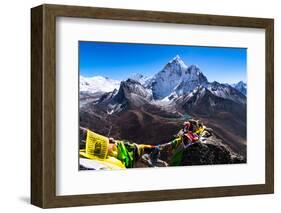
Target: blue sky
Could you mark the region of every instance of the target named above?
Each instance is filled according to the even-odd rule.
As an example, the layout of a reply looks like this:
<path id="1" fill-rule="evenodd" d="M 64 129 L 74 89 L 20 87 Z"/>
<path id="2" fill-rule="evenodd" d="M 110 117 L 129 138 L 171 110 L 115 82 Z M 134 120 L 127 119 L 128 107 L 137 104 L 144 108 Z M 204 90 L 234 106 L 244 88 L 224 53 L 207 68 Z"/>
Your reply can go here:
<path id="1" fill-rule="evenodd" d="M 172 59 L 178 54 L 188 66 L 192 64 L 198 65 L 210 82 L 215 80 L 222 83 L 235 83 L 241 80 L 245 82 L 247 81 L 246 65 L 247 49 L 245 48 L 232 48 L 189 46 L 164 45 L 142 44 L 114 43 L 79 41 L 79 65 L 80 75 L 87 77 L 97 76 L 97 75 L 119 80 L 124 80 L 132 74 L 135 73 L 140 73 L 146 76 L 151 76 L 158 72 Z"/>

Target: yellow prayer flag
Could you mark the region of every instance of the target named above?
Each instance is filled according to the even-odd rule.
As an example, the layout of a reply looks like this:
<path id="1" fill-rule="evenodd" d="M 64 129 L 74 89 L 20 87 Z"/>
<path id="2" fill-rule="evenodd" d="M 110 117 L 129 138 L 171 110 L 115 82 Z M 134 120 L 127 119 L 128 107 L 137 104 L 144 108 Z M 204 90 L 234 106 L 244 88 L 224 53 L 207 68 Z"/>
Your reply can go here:
<path id="1" fill-rule="evenodd" d="M 89 156 L 94 158 L 97 157 L 101 159 L 106 159 L 108 151 L 109 144 L 109 140 L 108 138 L 93 132 L 89 130 L 87 130 L 86 147 L 86 154 Z"/>

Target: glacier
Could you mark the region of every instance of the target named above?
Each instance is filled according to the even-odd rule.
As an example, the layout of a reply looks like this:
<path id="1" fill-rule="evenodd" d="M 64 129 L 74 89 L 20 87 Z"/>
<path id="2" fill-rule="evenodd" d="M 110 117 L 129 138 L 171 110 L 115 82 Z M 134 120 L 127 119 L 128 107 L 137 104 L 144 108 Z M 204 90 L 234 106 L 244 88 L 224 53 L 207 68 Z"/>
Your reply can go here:
<path id="1" fill-rule="evenodd" d="M 80 76 L 80 92 L 94 93 L 101 92 L 110 92 L 114 90 L 119 88 L 121 81 L 115 80 L 100 76 L 88 77 L 86 77 Z"/>

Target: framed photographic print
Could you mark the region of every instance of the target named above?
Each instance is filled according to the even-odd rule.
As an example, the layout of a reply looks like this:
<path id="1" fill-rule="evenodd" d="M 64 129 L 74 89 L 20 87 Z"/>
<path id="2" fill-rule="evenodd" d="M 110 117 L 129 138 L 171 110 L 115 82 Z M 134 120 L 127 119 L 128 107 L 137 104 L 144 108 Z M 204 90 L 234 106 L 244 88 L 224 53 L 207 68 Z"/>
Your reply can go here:
<path id="1" fill-rule="evenodd" d="M 42 208 L 169 200 L 273 193 L 274 189 L 274 88 L 274 50 L 273 35 L 274 23 L 272 19 L 191 14 L 57 5 L 42 5 L 31 9 L 31 104 L 32 108 L 31 145 L 31 203 Z"/>

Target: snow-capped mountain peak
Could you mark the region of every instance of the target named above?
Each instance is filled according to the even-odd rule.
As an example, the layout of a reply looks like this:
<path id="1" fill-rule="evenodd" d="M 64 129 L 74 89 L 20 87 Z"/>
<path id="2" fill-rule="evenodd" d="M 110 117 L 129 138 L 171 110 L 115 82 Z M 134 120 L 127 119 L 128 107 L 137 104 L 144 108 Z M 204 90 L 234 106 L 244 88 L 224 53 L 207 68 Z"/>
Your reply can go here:
<path id="1" fill-rule="evenodd" d="M 178 65 L 182 68 L 186 69 L 187 67 L 187 66 L 184 62 L 179 55 L 177 55 L 171 60 L 170 60 L 168 64 L 173 64 Z"/>
<path id="2" fill-rule="evenodd" d="M 118 89 L 120 85 L 120 81 L 116 80 L 113 80 L 106 77 L 98 76 L 90 77 L 86 77 L 80 76 L 80 92 L 94 93 L 99 92 L 110 92 L 114 90 L 114 89 Z"/>
<path id="3" fill-rule="evenodd" d="M 155 99 L 162 99 L 168 96 L 175 91 L 179 95 L 189 92 L 193 90 L 198 86 L 207 82 L 207 78 L 202 73 L 198 66 L 192 65 L 188 67 L 178 55 L 166 64 L 164 68 L 153 77 L 151 83 L 152 92 Z"/>

